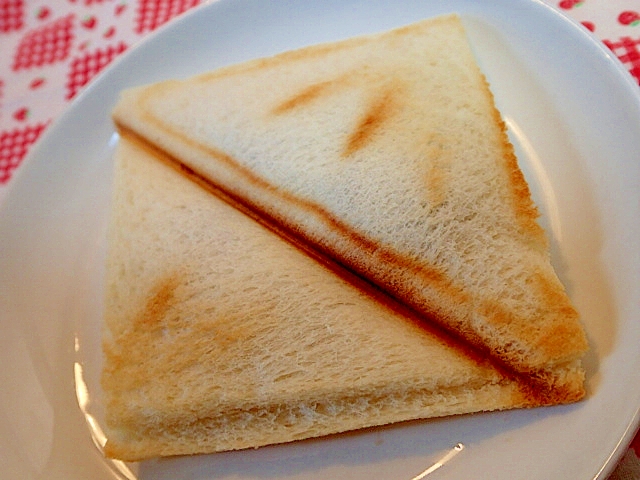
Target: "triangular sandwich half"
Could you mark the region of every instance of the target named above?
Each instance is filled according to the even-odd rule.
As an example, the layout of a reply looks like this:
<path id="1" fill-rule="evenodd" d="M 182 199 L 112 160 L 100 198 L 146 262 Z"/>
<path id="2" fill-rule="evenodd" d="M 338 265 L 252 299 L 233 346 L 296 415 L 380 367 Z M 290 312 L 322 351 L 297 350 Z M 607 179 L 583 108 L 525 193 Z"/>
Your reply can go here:
<path id="1" fill-rule="evenodd" d="M 108 247 L 103 386 L 106 409 L 106 455 L 132 461 L 151 457 L 231 450 L 284 442 L 406 420 L 541 404 L 528 387 L 432 330 L 365 286 L 360 288 L 209 192 L 145 146 L 124 137 L 118 144 Z"/>
<path id="2" fill-rule="evenodd" d="M 459 17 L 452 14 L 383 33 L 304 49 L 225 68 L 182 81 L 168 81 L 125 92 L 113 115 L 119 126 L 145 139 L 260 216 L 360 275 L 518 373 L 529 376 L 548 402 L 577 400 L 584 395 L 581 359 L 587 348 L 586 337 L 577 314 L 550 263 L 547 238 L 537 222 L 537 212 L 486 81 L 476 63 Z"/>

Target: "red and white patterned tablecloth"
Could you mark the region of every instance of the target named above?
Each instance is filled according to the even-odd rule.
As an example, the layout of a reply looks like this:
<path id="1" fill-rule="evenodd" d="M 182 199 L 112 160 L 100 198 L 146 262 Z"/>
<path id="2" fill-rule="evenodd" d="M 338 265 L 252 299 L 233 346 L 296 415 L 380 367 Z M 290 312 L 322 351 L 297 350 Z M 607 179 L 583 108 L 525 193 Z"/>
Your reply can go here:
<path id="1" fill-rule="evenodd" d="M 0 0 L 0 198 L 32 145 L 81 90 L 105 67 L 116 57 L 161 25 L 199 4 L 201 0 Z M 578 21 L 615 53 L 640 86 L 640 0 L 543 0 L 549 4 Z M 637 435 L 611 478 L 617 480 L 640 480 L 640 435 Z"/>

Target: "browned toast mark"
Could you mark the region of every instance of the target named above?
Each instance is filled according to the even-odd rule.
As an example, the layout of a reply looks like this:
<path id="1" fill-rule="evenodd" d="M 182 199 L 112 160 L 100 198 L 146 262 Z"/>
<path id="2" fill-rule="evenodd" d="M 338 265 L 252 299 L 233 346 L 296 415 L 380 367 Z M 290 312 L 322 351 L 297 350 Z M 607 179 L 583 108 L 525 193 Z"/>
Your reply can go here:
<path id="1" fill-rule="evenodd" d="M 342 156 L 345 158 L 360 150 L 372 141 L 376 133 L 380 131 L 390 117 L 398 111 L 401 85 L 393 81 L 379 88 L 379 82 L 367 75 L 356 77 L 349 75 L 344 75 L 333 79 L 312 84 L 280 103 L 270 111 L 272 115 L 282 115 L 305 106 L 322 97 L 348 87 L 359 87 L 365 89 L 368 97 L 367 103 L 353 131 L 348 137 Z M 364 81 L 362 85 L 353 83 L 352 78 L 360 78 Z"/>
<path id="2" fill-rule="evenodd" d="M 176 291 L 179 284 L 179 279 L 175 276 L 169 276 L 158 283 L 154 293 L 149 298 L 145 306 L 135 320 L 134 325 L 139 328 L 155 329 L 161 326 L 165 318 L 167 313 L 175 301 Z"/>
<path id="3" fill-rule="evenodd" d="M 304 89 L 300 92 L 281 103 L 272 110 L 273 114 L 278 115 L 286 113 L 301 106 L 305 105 L 322 96 L 334 88 L 337 82 L 336 80 L 331 80 L 314 84 Z"/>
<path id="4" fill-rule="evenodd" d="M 370 102 L 368 107 L 355 129 L 348 139 L 347 144 L 343 153 L 343 157 L 347 157 L 366 146 L 383 126 L 386 122 L 397 110 L 398 105 L 397 96 L 395 89 L 387 87 L 375 95 Z"/>

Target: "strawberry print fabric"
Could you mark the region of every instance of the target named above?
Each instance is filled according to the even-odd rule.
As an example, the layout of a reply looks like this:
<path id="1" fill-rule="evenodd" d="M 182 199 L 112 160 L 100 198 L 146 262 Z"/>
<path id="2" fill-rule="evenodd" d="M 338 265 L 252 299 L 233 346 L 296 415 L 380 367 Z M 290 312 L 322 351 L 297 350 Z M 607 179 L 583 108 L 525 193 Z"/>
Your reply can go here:
<path id="1" fill-rule="evenodd" d="M 94 77 L 131 46 L 167 22 L 199 4 L 201 0 L 0 0 L 0 203 L 4 189 L 20 167 L 29 150 L 47 128 Z M 640 0 L 542 0 L 547 4 L 580 23 L 617 56 L 640 89 Z M 640 480 L 640 436 L 637 436 L 610 480 Z"/>
<path id="2" fill-rule="evenodd" d="M 0 4 L 0 32 L 5 33 L 21 29 L 23 25 L 24 9 L 23 0 L 7 0 Z"/>
<path id="3" fill-rule="evenodd" d="M 73 31 L 73 14 L 70 14 L 60 19 L 46 24 L 41 27 L 28 32 L 22 38 L 15 52 L 14 60 L 12 66 L 12 70 L 16 72 L 20 70 L 27 69 L 49 65 L 66 60 L 70 53 L 74 38 Z"/>
<path id="4" fill-rule="evenodd" d="M 87 84 L 114 59 L 142 38 L 173 18 L 198 5 L 199 0 L 0 0 L 0 199 L 2 195 L 2 187 L 7 185 L 31 147 L 45 130 Z"/>

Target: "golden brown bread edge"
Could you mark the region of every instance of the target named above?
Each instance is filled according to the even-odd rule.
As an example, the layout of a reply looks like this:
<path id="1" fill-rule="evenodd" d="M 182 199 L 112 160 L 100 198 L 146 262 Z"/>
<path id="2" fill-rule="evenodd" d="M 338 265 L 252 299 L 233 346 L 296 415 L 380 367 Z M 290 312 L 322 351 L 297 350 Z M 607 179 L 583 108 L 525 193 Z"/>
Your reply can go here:
<path id="1" fill-rule="evenodd" d="M 587 342 L 576 312 L 569 302 L 561 286 L 541 277 L 539 287 L 545 291 L 556 316 L 569 319 L 547 334 L 547 341 L 539 346 L 541 357 L 552 358 L 552 362 L 532 367 L 523 362 L 521 352 L 511 350 L 509 345 L 493 345 L 476 332 L 463 328 L 449 312 L 435 309 L 424 303 L 420 291 L 420 284 L 426 284 L 453 299 L 466 302 L 466 293 L 435 269 L 431 271 L 415 267 L 410 260 L 397 252 L 373 242 L 330 214 L 323 206 L 303 200 L 276 188 L 241 165 L 231 156 L 214 148 L 197 143 L 146 112 L 144 105 L 145 98 L 141 96 L 138 107 L 145 122 L 194 151 L 214 158 L 253 188 L 275 198 L 277 202 L 291 205 L 316 217 L 329 229 L 341 245 L 338 251 L 310 236 L 287 218 L 254 203 L 211 178 L 199 179 L 211 187 L 223 191 L 226 198 L 290 240 L 300 244 L 311 246 L 317 256 L 329 258 L 378 285 L 382 283 L 394 297 L 450 331 L 481 353 L 492 357 L 520 377 L 529 387 L 532 393 L 548 404 L 574 401 L 584 396 L 583 378 L 585 374 L 577 363 L 587 348 Z M 538 214 L 531 201 L 528 186 L 519 168 L 499 112 L 494 110 L 494 120 L 502 129 L 503 148 L 515 202 L 523 228 L 528 229 L 532 236 L 545 236 L 536 221 Z M 289 52 L 270 59 L 262 59 L 238 66 L 228 68 L 206 76 L 209 81 L 218 75 L 228 75 L 266 67 L 275 62 L 288 62 L 306 55 L 319 55 L 340 47 L 340 43 Z M 419 286 L 399 282 L 391 292 L 385 282 L 399 271 L 408 272 L 418 280 Z M 482 307 L 497 318 L 503 316 L 508 322 L 510 313 L 502 310 L 498 305 L 487 304 Z M 383 271 L 375 276 L 362 259 L 373 255 Z M 116 109 L 115 120 L 122 130 L 130 128 L 126 118 L 119 116 Z M 343 252 L 360 251 L 359 259 L 346 261 Z M 163 146 L 163 150 L 172 157 L 171 149 Z M 147 136 L 146 140 L 158 145 L 157 141 Z M 184 164 L 183 159 L 174 157 L 174 161 Z M 136 130 L 135 135 L 146 135 Z M 362 39 L 350 40 L 357 43 Z"/>

